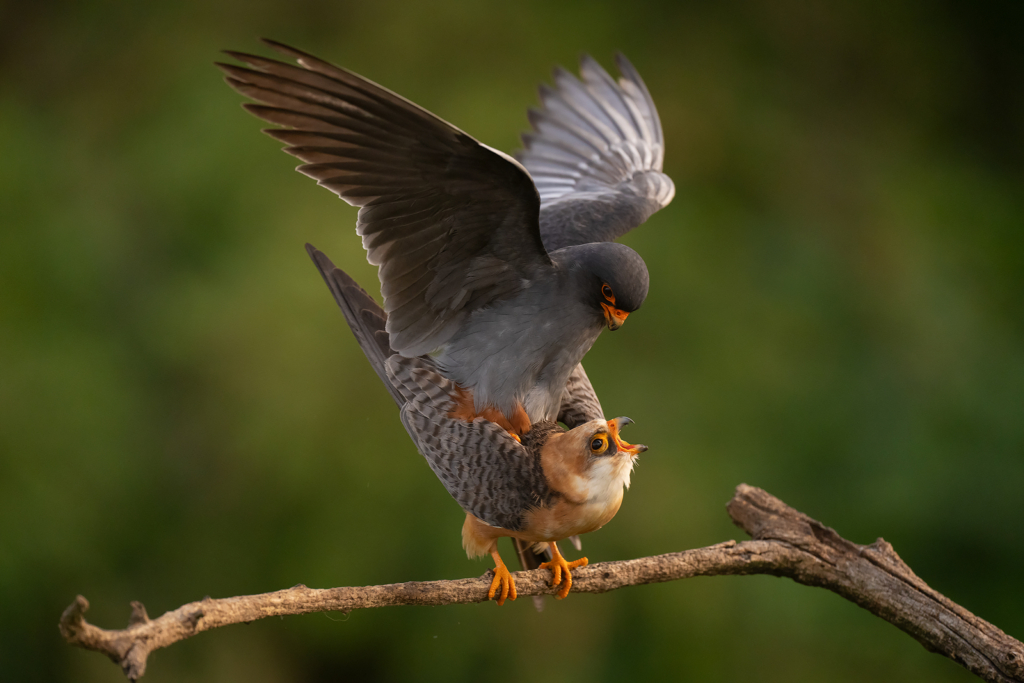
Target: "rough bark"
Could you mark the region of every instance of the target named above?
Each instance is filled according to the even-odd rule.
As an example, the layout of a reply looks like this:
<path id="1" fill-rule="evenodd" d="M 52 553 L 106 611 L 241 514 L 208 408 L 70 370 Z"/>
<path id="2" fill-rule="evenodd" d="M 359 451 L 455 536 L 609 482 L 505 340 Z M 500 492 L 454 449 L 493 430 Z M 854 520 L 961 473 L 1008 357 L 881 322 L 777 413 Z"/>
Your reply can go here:
<path id="1" fill-rule="evenodd" d="M 727 508 L 731 518 L 754 539 L 743 542 L 730 541 L 703 548 L 630 560 L 598 563 L 573 571 L 573 593 L 603 593 L 617 588 L 700 576 L 762 574 L 788 577 L 802 584 L 829 589 L 900 628 L 934 652 L 945 655 L 987 681 L 1024 683 L 1024 645 L 935 591 L 915 575 L 883 538 L 869 545 L 856 545 L 762 490 L 741 483 Z M 274 616 L 404 605 L 443 605 L 486 601 L 492 573 L 476 578 L 313 590 L 303 585 L 271 593 L 218 599 L 204 598 L 150 620 L 143 605 L 134 601 L 128 627 L 122 630 L 103 630 L 84 620 L 89 601 L 80 596 L 63 612 L 59 630 L 68 643 L 107 654 L 133 682 L 144 674 L 149 653 L 209 629 Z M 519 596 L 552 594 L 547 570 L 514 573 Z"/>

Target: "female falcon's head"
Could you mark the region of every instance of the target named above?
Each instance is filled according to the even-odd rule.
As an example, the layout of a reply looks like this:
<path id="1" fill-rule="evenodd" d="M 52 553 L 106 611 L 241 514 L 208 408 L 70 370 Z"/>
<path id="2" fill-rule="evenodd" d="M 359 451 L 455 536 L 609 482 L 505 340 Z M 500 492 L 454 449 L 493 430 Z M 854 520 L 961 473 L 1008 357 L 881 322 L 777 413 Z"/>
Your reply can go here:
<path id="1" fill-rule="evenodd" d="M 573 499 L 594 502 L 621 500 L 622 488 L 629 488 L 630 475 L 637 456 L 648 449 L 645 445 L 631 445 L 620 438 L 619 429 L 632 422 L 630 418 L 620 417 L 612 420 L 593 420 L 568 431 L 552 434 L 543 447 L 542 458 L 546 475 L 552 488 L 563 492 Z"/>
<path id="2" fill-rule="evenodd" d="M 638 253 L 624 245 L 612 242 L 598 242 L 566 247 L 550 255 L 570 266 L 574 276 L 575 295 L 593 309 L 601 317 L 611 331 L 620 328 L 628 315 L 640 308 L 649 291 L 649 274 L 645 263 Z"/>

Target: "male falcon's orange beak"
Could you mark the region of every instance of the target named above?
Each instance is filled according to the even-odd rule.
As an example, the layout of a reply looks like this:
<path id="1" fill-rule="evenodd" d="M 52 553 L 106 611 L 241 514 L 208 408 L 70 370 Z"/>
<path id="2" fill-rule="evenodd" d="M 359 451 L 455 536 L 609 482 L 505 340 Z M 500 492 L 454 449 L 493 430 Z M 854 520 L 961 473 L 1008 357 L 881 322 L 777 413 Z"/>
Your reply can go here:
<path id="1" fill-rule="evenodd" d="M 602 302 L 601 306 L 604 310 L 604 315 L 608 328 L 613 331 L 619 329 L 625 321 L 629 313 L 615 307 L 610 304 Z"/>
<path id="2" fill-rule="evenodd" d="M 619 433 L 620 429 L 625 426 L 634 422 L 629 417 L 619 417 L 608 421 L 607 422 L 609 433 L 616 444 L 619 451 L 627 453 L 632 457 L 635 457 L 649 449 L 646 445 L 640 444 L 633 445 L 626 442 L 620 438 Z"/>

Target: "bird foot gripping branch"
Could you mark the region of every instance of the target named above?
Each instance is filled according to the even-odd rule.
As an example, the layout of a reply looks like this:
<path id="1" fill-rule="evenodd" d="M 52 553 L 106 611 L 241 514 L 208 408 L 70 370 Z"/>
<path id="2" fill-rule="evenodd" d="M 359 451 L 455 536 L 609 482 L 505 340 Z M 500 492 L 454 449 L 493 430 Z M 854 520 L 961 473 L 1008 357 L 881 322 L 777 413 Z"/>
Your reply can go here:
<path id="1" fill-rule="evenodd" d="M 507 597 L 514 601 L 518 597 L 514 580 L 510 572 L 501 559 L 496 549 L 491 555 L 495 562 L 495 568 L 493 569 L 494 577 L 488 592 L 488 599 L 494 599 L 497 594 L 496 602 L 498 606 L 502 606 Z"/>
<path id="2" fill-rule="evenodd" d="M 572 581 L 571 570 L 581 567 L 587 566 L 589 560 L 585 557 L 570 562 L 566 561 L 559 551 L 555 542 L 551 542 L 550 545 L 553 557 L 550 561 L 540 564 L 539 568 L 544 569 L 551 569 L 552 573 L 552 580 L 550 584 L 553 588 L 561 583 L 562 587 L 556 595 L 556 599 L 564 599 L 568 594 L 572 585 Z"/>

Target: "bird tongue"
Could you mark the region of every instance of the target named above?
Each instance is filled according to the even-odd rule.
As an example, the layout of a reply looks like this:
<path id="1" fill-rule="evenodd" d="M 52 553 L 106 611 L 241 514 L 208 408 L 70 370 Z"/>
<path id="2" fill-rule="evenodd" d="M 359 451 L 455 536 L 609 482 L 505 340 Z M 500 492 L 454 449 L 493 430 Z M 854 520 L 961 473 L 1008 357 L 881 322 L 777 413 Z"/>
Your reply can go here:
<path id="1" fill-rule="evenodd" d="M 625 441 L 619 436 L 619 432 L 622 427 L 633 422 L 630 418 L 624 417 L 619 417 L 607 422 L 610 434 L 616 444 L 619 451 L 627 453 L 634 457 L 647 450 L 647 446 L 640 444 L 633 445 Z"/>

